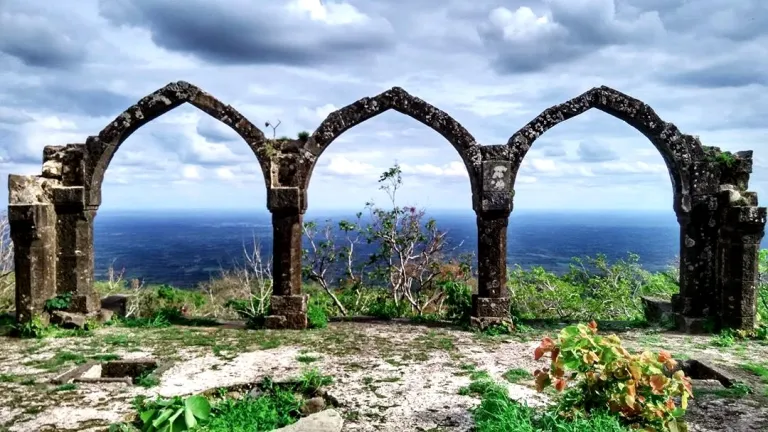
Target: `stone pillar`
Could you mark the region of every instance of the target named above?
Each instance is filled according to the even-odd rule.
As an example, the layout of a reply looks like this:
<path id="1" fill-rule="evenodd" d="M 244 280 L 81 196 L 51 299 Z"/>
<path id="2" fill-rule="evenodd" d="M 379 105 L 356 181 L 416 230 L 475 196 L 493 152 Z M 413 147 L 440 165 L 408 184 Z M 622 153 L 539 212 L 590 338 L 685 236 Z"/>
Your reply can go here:
<path id="1" fill-rule="evenodd" d="M 722 286 L 719 299 L 720 305 L 720 324 L 724 327 L 747 330 L 754 329 L 756 315 L 759 253 L 766 222 L 766 208 L 741 206 L 726 208 L 721 233 L 719 252 L 720 256 L 720 272 Z"/>
<path id="2" fill-rule="evenodd" d="M 472 324 L 481 328 L 493 324 L 499 324 L 509 319 L 510 300 L 508 296 L 506 259 L 507 255 L 507 232 L 509 212 L 490 212 L 477 214 L 478 240 L 478 293 L 472 296 L 472 309 L 471 318 Z"/>
<path id="3" fill-rule="evenodd" d="M 57 221 L 56 228 L 58 241 L 57 250 L 58 259 L 57 276 L 57 293 L 73 293 L 72 301 L 69 311 L 85 314 L 97 313 L 100 308 L 100 300 L 94 288 L 94 268 L 93 225 L 98 207 L 83 206 L 83 187 L 64 187 L 54 189 L 54 200 L 56 204 Z"/>
<path id="4" fill-rule="evenodd" d="M 478 292 L 472 299 L 471 325 L 482 328 L 495 324 L 501 324 L 509 321 L 510 300 L 508 296 L 506 260 L 507 256 L 507 229 L 509 216 L 512 210 L 512 164 L 507 160 L 493 160 L 497 155 L 489 148 L 486 156 L 491 160 L 483 160 L 480 178 L 480 196 L 473 197 L 473 203 L 477 217 L 478 239 Z"/>
<path id="5" fill-rule="evenodd" d="M 303 209 L 301 197 L 307 193 L 297 188 L 271 188 L 268 192 L 268 207 L 272 214 L 273 236 L 273 294 L 271 298 L 270 315 L 266 317 L 265 323 L 268 328 L 283 329 L 303 329 L 307 327 L 307 296 L 301 294 L 302 244 L 302 237 Z"/>
<path id="6" fill-rule="evenodd" d="M 14 244 L 14 252 L 15 256 L 16 312 L 18 322 L 28 322 L 34 315 L 42 313 L 46 300 L 56 296 L 56 214 L 52 204 L 13 204 L 8 207 L 11 238 Z"/>
<path id="7" fill-rule="evenodd" d="M 678 330 L 689 333 L 703 332 L 707 318 L 715 316 L 717 307 L 717 251 L 719 224 L 718 217 L 718 198 L 712 194 L 692 197 L 692 206 L 689 213 L 677 216 L 680 227 L 680 293 L 673 298 L 676 315 L 676 323 Z"/>

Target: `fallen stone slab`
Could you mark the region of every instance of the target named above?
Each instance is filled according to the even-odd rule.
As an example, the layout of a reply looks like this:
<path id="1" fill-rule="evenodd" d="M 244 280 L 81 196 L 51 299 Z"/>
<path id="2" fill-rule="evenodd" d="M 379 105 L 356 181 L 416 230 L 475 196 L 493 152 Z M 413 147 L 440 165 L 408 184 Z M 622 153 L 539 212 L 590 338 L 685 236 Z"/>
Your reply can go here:
<path id="1" fill-rule="evenodd" d="M 112 295 L 101 299 L 101 310 L 109 310 L 113 312 L 116 316 L 122 318 L 126 316 L 128 300 L 129 300 L 128 296 L 124 295 Z"/>
<path id="2" fill-rule="evenodd" d="M 328 409 L 312 415 L 303 418 L 293 424 L 273 431 L 274 432 L 341 432 L 344 422 L 342 417 L 338 411 L 332 409 Z"/>
<path id="3" fill-rule="evenodd" d="M 87 321 L 87 319 L 85 315 L 77 313 L 73 313 L 62 311 L 55 311 L 51 313 L 50 319 L 50 323 L 57 325 L 62 328 L 85 328 Z"/>

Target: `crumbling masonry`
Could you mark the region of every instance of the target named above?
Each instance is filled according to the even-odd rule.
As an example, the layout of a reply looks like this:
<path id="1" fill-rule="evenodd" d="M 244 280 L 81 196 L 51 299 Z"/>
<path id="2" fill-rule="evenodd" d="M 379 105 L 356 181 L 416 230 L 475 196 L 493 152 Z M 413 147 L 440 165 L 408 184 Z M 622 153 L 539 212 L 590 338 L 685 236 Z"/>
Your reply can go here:
<path id="1" fill-rule="evenodd" d="M 472 301 L 472 322 L 481 326 L 505 320 L 510 306 L 506 286 L 506 252 L 508 219 L 513 207 L 514 183 L 522 161 L 536 139 L 555 125 L 595 107 L 625 122 L 646 136 L 661 154 L 667 165 L 674 190 L 674 208 L 680 227 L 680 292 L 673 301 L 680 329 L 697 332 L 706 320 L 736 328 L 751 328 L 755 321 L 756 305 L 757 256 L 766 221 L 766 208 L 758 206 L 756 193 L 747 191 L 753 152 L 723 153 L 717 148 L 702 146 L 696 137 L 681 133 L 673 124 L 662 121 L 647 104 L 607 87 L 594 88 L 571 100 L 547 109 L 511 137 L 506 145 L 479 145 L 471 134 L 450 115 L 397 87 L 373 97 L 362 99 L 330 114 L 306 140 L 270 140 L 241 113 L 187 82 L 175 82 L 147 96 L 121 114 L 97 135 L 88 137 L 84 143 L 44 147 L 42 175 L 31 176 L 9 175 L 9 215 L 15 252 L 17 319 L 23 322 L 42 311 L 45 301 L 59 293 L 73 292 L 72 312 L 92 314 L 101 306 L 93 287 L 94 262 L 93 245 L 93 223 L 101 201 L 101 189 L 106 169 L 119 146 L 138 128 L 184 103 L 190 103 L 236 131 L 250 147 L 260 164 L 267 189 L 267 206 L 273 217 L 274 289 L 267 325 L 272 328 L 305 329 L 307 300 L 301 291 L 301 255 L 302 219 L 307 207 L 307 189 L 315 163 L 331 143 L 347 130 L 390 109 L 409 116 L 440 133 L 460 155 L 469 174 L 478 231 L 478 291 Z"/>

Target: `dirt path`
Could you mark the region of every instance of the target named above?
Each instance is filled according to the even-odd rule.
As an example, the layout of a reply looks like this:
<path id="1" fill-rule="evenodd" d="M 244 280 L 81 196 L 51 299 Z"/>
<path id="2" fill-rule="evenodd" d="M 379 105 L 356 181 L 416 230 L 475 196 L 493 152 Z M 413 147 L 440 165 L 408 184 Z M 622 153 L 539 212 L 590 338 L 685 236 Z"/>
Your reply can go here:
<path id="1" fill-rule="evenodd" d="M 521 369 L 531 373 L 544 364 L 533 360 L 532 351 L 543 331 L 509 337 L 490 338 L 456 329 L 431 329 L 424 326 L 398 323 L 335 323 L 326 329 L 303 332 L 248 331 L 236 329 L 191 328 L 140 329 L 103 328 L 86 337 L 37 340 L 0 339 L 0 431 L 89 431 L 104 430 L 108 424 L 125 419 L 132 414 L 131 401 L 137 395 L 186 395 L 218 388 L 256 382 L 268 376 L 278 380 L 297 376 L 309 367 L 335 378 L 327 392 L 341 403 L 337 409 L 346 418 L 344 431 L 468 431 L 472 428 L 471 408 L 477 404 L 476 397 L 459 395 L 459 389 L 469 384 L 468 365 L 487 372 L 499 382 L 506 382 L 502 376 L 509 369 Z M 711 338 L 636 332 L 621 334 L 633 348 L 663 346 L 678 354 L 709 361 L 736 372 L 760 394 L 765 390 L 757 377 L 743 371 L 739 362 L 768 360 L 768 347 L 752 343 L 748 347 L 716 348 L 710 345 Z M 150 357 L 173 364 L 162 375 L 158 386 L 147 388 L 117 383 L 79 384 L 73 389 L 49 384 L 51 378 L 87 360 L 118 357 L 126 359 Z M 690 411 L 691 430 L 768 430 L 767 409 L 760 398 L 731 398 L 708 394 L 695 399 Z M 535 392 L 528 378 L 516 383 L 507 383 L 513 398 L 535 405 L 546 403 L 547 396 Z"/>

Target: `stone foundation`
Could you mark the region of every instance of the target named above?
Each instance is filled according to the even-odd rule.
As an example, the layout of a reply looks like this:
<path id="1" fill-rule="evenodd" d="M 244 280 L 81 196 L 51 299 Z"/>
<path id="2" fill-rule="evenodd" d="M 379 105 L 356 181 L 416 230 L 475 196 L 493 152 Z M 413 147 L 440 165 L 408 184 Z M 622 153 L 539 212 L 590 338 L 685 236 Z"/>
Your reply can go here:
<path id="1" fill-rule="evenodd" d="M 299 330 L 307 328 L 308 324 L 307 319 L 307 311 L 308 295 L 288 295 L 284 296 L 278 295 L 272 295 L 271 300 L 270 316 L 265 317 L 265 326 L 270 329 L 292 329 Z"/>

